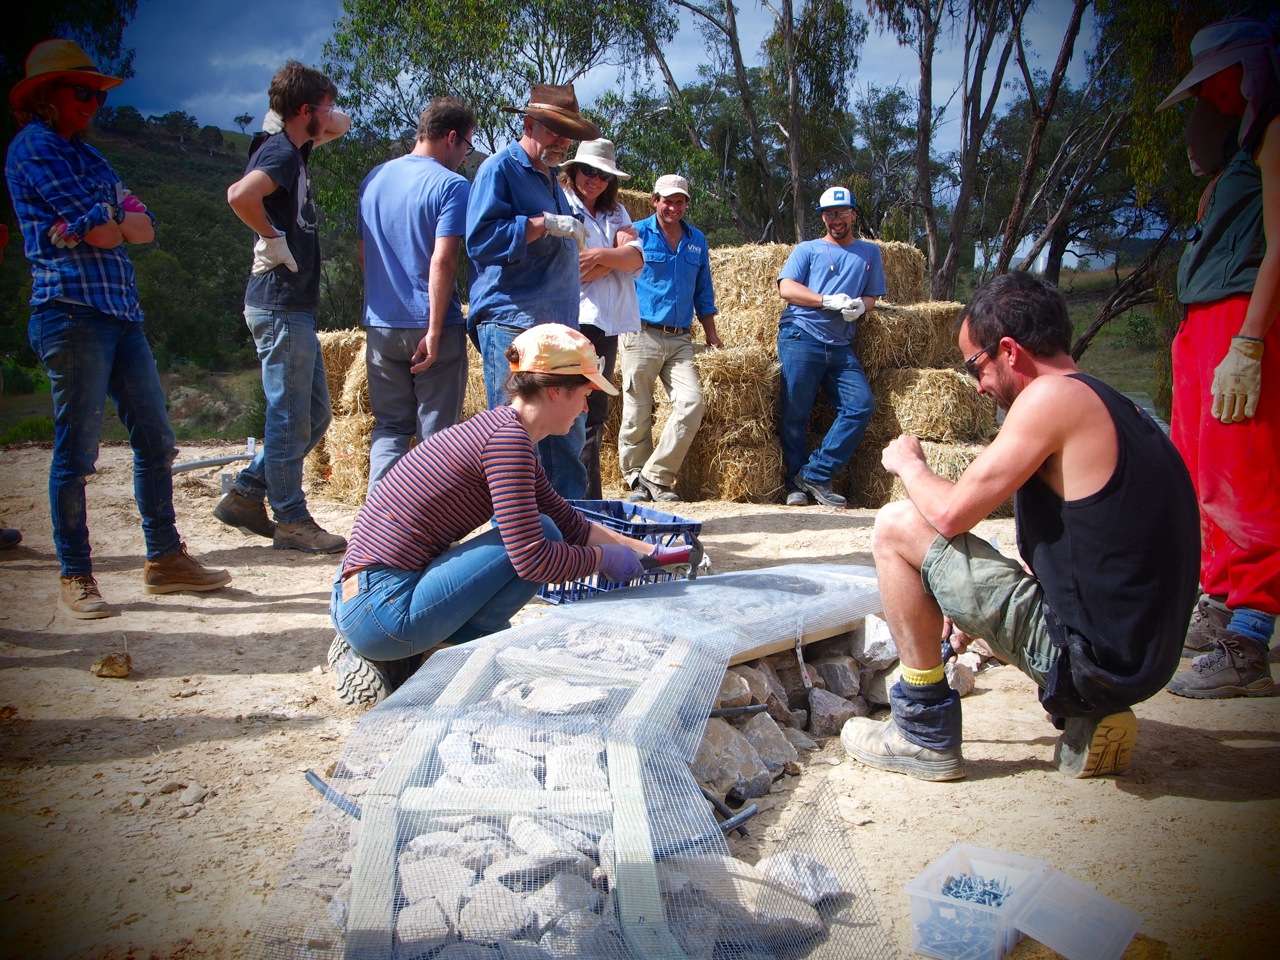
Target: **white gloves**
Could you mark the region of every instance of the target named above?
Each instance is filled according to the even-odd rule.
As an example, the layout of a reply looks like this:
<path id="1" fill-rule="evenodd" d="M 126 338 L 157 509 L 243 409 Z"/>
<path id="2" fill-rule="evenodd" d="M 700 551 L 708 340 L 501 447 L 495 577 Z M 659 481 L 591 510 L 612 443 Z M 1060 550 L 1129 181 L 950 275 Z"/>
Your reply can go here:
<path id="1" fill-rule="evenodd" d="M 548 234 L 559 237 L 572 237 L 580 251 L 586 249 L 587 241 L 587 234 L 586 229 L 582 222 L 569 215 L 543 212 L 543 220 L 544 226 Z"/>
<path id="2" fill-rule="evenodd" d="M 1225 424 L 1253 417 L 1256 411 L 1261 387 L 1261 362 L 1264 346 L 1261 341 L 1248 337 L 1234 336 L 1224 360 L 1215 369 L 1211 387 L 1212 403 L 1211 412 L 1213 417 Z"/>
<path id="3" fill-rule="evenodd" d="M 269 238 L 259 236 L 255 242 L 252 271 L 253 275 L 264 275 L 283 263 L 291 272 L 298 273 L 298 265 L 289 248 L 286 235 L 281 235 Z"/>
<path id="4" fill-rule="evenodd" d="M 843 293 L 822 295 L 822 308 L 826 310 L 838 311 L 842 311 L 853 306 L 855 298 Z"/>
<path id="5" fill-rule="evenodd" d="M 262 127 L 263 131 L 269 134 L 280 133 L 283 129 L 283 119 L 281 115 L 273 109 L 269 110 L 264 118 Z"/>
<path id="6" fill-rule="evenodd" d="M 864 315 L 866 311 L 866 303 L 864 298 L 855 298 L 850 306 L 844 308 L 841 312 L 844 320 L 848 322 L 854 322 Z"/>

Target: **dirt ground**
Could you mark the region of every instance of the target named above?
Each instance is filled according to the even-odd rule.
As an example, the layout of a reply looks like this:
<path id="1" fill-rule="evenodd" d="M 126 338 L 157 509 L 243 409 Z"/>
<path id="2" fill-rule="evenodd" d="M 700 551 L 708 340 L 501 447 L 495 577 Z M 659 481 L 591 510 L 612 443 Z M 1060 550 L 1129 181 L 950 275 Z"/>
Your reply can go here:
<path id="1" fill-rule="evenodd" d="M 24 531 L 23 546 L 0 556 L 0 953 L 7 957 L 54 958 L 241 957 L 278 878 L 320 798 L 303 780 L 308 767 L 322 771 L 336 758 L 360 713 L 338 702 L 322 665 L 330 638 L 326 596 L 336 560 L 274 550 L 211 519 L 221 467 L 181 474 L 175 487 L 180 528 L 195 556 L 235 573 L 231 587 L 209 595 L 146 595 L 142 589 L 143 542 L 131 493 L 131 458 L 127 447 L 105 447 L 88 492 L 97 577 L 117 615 L 100 621 L 77 622 L 56 611 L 57 572 L 47 508 L 48 449 L 0 449 L 0 522 Z M 1273 956 L 1280 909 L 1280 699 L 1192 701 L 1161 694 L 1136 709 L 1142 725 L 1132 770 L 1122 778 L 1070 782 L 1051 769 L 1054 732 L 1036 703 L 1033 685 L 1009 666 L 984 671 L 965 705 L 967 779 L 930 784 L 865 769 L 844 758 L 836 740 L 804 759 L 802 774 L 778 781 L 735 851 L 752 861 L 784 827 L 790 808 L 825 778 L 837 789 L 839 810 L 883 925 L 903 955 L 910 954 L 910 920 L 905 884 L 956 841 L 1036 856 L 1143 915 L 1143 933 L 1167 942 L 1178 959 Z M 868 563 L 873 512 L 701 503 L 680 505 L 678 513 L 703 522 L 703 539 L 718 570 L 749 569 L 790 562 Z M 89 672 L 95 659 L 128 649 L 134 668 L 128 679 L 100 679 Z M 346 533 L 356 510 L 315 497 L 312 510 L 325 528 Z M 986 522 L 978 531 L 1012 550 L 1012 522 Z M 185 447 L 180 463 L 227 453 L 225 446 Z"/>

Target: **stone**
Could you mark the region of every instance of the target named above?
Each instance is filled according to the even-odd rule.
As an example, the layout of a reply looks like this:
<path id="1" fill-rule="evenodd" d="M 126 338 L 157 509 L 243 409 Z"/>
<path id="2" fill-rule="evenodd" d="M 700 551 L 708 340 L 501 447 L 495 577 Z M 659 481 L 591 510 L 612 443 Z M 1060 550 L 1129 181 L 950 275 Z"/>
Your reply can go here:
<path id="1" fill-rule="evenodd" d="M 427 898 L 435 900 L 452 919 L 456 919 L 459 905 L 469 888 L 475 884 L 476 878 L 475 872 L 448 858 L 426 857 L 400 865 L 399 876 L 401 893 L 411 904 Z"/>
<path id="2" fill-rule="evenodd" d="M 727 671 L 722 681 L 720 690 L 714 703 L 715 708 L 731 708 L 749 705 L 752 701 L 752 690 L 744 677 L 732 671 Z"/>
<path id="3" fill-rule="evenodd" d="M 856 638 L 852 646 L 852 656 L 863 666 L 870 667 L 878 671 L 885 670 L 898 660 L 898 650 L 885 621 L 878 616 L 868 615 L 865 619 L 861 638 Z"/>
<path id="4" fill-rule="evenodd" d="M 471 789 L 489 789 L 535 791 L 542 790 L 542 784 L 533 773 L 527 770 L 503 764 L 476 764 L 465 769 L 459 779 L 462 786 Z"/>
<path id="5" fill-rule="evenodd" d="M 573 684 L 558 678 L 538 677 L 507 694 L 506 702 L 525 711 L 544 714 L 556 715 L 586 713 L 607 699 L 608 691 L 597 686 Z"/>
<path id="6" fill-rule="evenodd" d="M 747 683 L 751 697 L 750 703 L 763 704 L 768 702 L 769 686 L 763 675 L 753 667 L 745 664 L 730 667 L 727 672 L 741 678 Z"/>
<path id="7" fill-rule="evenodd" d="M 93 663 L 90 668 L 90 672 L 101 678 L 125 678 L 131 674 L 132 666 L 131 655 L 127 652 L 120 653 L 109 653 Z"/>
<path id="8" fill-rule="evenodd" d="M 148 803 L 148 799 L 145 794 L 135 794 L 129 797 L 129 804 L 135 809 L 143 809 Z"/>
<path id="9" fill-rule="evenodd" d="M 789 706 L 793 708 L 805 706 L 807 692 L 804 682 L 804 675 L 808 676 L 810 687 L 821 687 L 826 684 L 812 664 L 806 663 L 803 675 L 793 652 L 775 654 L 768 658 L 784 688 Z"/>
<path id="10" fill-rule="evenodd" d="M 975 650 L 969 649 L 964 653 L 959 655 L 956 659 L 957 662 L 966 666 L 976 674 L 982 668 L 984 657 Z"/>
<path id="11" fill-rule="evenodd" d="M 785 687 L 766 658 L 756 662 L 758 671 L 765 681 L 767 693 L 765 698 L 762 702 L 766 704 L 768 714 L 781 724 L 790 725 L 792 721 L 791 712 L 791 705 L 787 697 Z M 802 708 L 805 704 L 799 704 Z"/>
<path id="12" fill-rule="evenodd" d="M 762 940 L 811 936 L 823 930 L 823 922 L 813 906 L 755 867 L 729 856 L 705 855 L 696 857 L 671 857 L 658 864 L 659 885 L 664 894 L 690 893 L 695 895 L 724 919 L 721 934 L 732 933 L 735 942 L 752 944 Z"/>
<path id="13" fill-rule="evenodd" d="M 497 954 L 490 947 L 475 943 L 457 942 L 448 944 L 432 956 L 431 960 L 498 960 Z"/>
<path id="14" fill-rule="evenodd" d="M 761 860 L 755 865 L 763 874 L 786 888 L 815 907 L 825 899 L 840 896 L 845 892 L 840 880 L 832 870 L 814 857 L 793 851 L 786 851 Z"/>
<path id="15" fill-rule="evenodd" d="M 822 677 L 826 690 L 846 699 L 852 699 L 860 694 L 859 663 L 851 656 L 837 656 L 815 661 L 812 665 Z"/>
<path id="16" fill-rule="evenodd" d="M 471 736 L 463 732 L 455 731 L 442 738 L 436 748 L 439 761 L 442 767 L 457 776 L 456 770 L 467 767 L 474 763 L 474 744 Z"/>
<path id="17" fill-rule="evenodd" d="M 890 669 L 876 673 L 869 683 L 865 684 L 862 689 L 862 694 L 869 703 L 874 706 L 888 706 L 890 702 L 888 691 L 901 677 L 901 664 L 894 666 Z"/>
<path id="18" fill-rule="evenodd" d="M 805 709 L 791 711 L 791 717 L 785 728 L 790 729 L 803 730 L 807 728 L 809 721 L 809 711 Z"/>
<path id="19" fill-rule="evenodd" d="M 787 764 L 798 759 L 797 751 L 773 719 L 766 714 L 756 714 L 739 728 L 741 733 L 749 741 L 768 770 L 776 777 L 782 774 Z"/>
<path id="20" fill-rule="evenodd" d="M 788 727 L 781 728 L 783 734 L 794 747 L 799 750 L 811 751 L 817 749 L 818 744 L 808 736 L 801 730 Z"/>
<path id="21" fill-rule="evenodd" d="M 595 737 L 589 743 L 554 746 L 547 750 L 545 765 L 545 789 L 552 790 L 608 791 L 607 773 L 601 763 L 602 746 Z"/>
<path id="22" fill-rule="evenodd" d="M 535 912 L 539 936 L 551 927 L 562 917 L 569 913 L 580 910 L 597 912 L 602 902 L 600 894 L 587 880 L 579 876 L 567 874 L 558 874 L 536 892 L 526 897 L 526 904 Z"/>
<path id="23" fill-rule="evenodd" d="M 768 792 L 773 777 L 748 739 L 723 719 L 711 718 L 708 722 L 698 753 L 690 767 L 693 777 L 721 797 L 731 794 L 742 799 L 761 796 Z"/>
<path id="24" fill-rule="evenodd" d="M 411 904 L 401 909 L 396 921 L 395 940 L 400 949 L 396 955 L 409 957 L 427 953 L 450 942 L 455 936 L 454 926 L 446 912 L 436 900 L 428 898 Z"/>
<path id="25" fill-rule="evenodd" d="M 520 855 L 517 847 L 505 839 L 486 839 L 465 842 L 459 846 L 454 856 L 459 863 L 471 870 L 482 872 L 493 864 Z"/>
<path id="26" fill-rule="evenodd" d="M 470 889 L 468 901 L 463 905 L 458 925 L 458 932 L 463 939 L 484 944 L 492 944 L 498 941 L 518 939 L 535 920 L 534 912 L 526 905 L 524 898 L 501 883 L 486 879 Z"/>
<path id="27" fill-rule="evenodd" d="M 562 917 L 539 939 L 539 946 L 552 958 L 600 958 L 624 957 L 632 955 L 621 939 L 614 925 L 604 920 L 602 916 L 586 910 L 577 910 Z"/>
<path id="28" fill-rule="evenodd" d="M 485 960 L 550 960 L 550 955 L 537 944 L 526 940 L 512 940 L 510 941 L 498 941 L 493 946 L 497 957 L 491 956 Z"/>
<path id="29" fill-rule="evenodd" d="M 969 695 L 975 687 L 976 681 L 974 672 L 970 667 L 958 662 L 948 662 L 945 666 L 945 673 L 948 685 L 962 697 Z"/>
<path id="30" fill-rule="evenodd" d="M 536 821 L 527 816 L 512 816 L 508 829 L 508 838 L 524 853 L 536 856 L 573 856 L 581 853 L 575 847 L 567 843 Z"/>
<path id="31" fill-rule="evenodd" d="M 858 715 L 858 708 L 850 701 L 824 690 L 814 690 L 810 699 L 812 710 L 809 730 L 816 737 L 828 737 L 838 735 L 848 719 Z"/>
<path id="32" fill-rule="evenodd" d="M 192 781 L 181 794 L 179 797 L 179 801 L 182 805 L 187 807 L 195 805 L 204 799 L 208 794 L 208 790 L 196 781 Z"/>
<path id="33" fill-rule="evenodd" d="M 583 877 L 590 877 L 595 865 L 591 860 L 575 851 L 571 854 L 548 856 L 518 855 L 494 863 L 485 869 L 482 874 L 484 881 L 499 883 L 513 890 L 530 890 L 539 888 L 560 872 L 571 872 Z"/>

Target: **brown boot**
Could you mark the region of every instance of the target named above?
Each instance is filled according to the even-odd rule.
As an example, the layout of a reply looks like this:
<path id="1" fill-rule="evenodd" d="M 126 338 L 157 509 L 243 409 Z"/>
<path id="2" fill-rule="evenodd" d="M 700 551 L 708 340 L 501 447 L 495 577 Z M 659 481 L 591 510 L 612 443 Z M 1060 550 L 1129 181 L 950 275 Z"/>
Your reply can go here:
<path id="1" fill-rule="evenodd" d="M 213 516 L 224 523 L 237 528 L 245 533 L 258 535 L 269 539 L 273 538 L 276 525 L 268 516 L 265 502 L 244 495 L 232 488 L 213 509 Z"/>
<path id="2" fill-rule="evenodd" d="M 60 591 L 59 606 L 71 616 L 77 619 L 97 619 L 109 617 L 112 613 L 110 606 L 103 598 L 95 579 L 90 575 L 60 577 Z"/>
<path id="3" fill-rule="evenodd" d="M 205 568 L 188 554 L 184 542 L 175 549 L 154 560 L 147 560 L 144 566 L 144 577 L 145 591 L 150 594 L 159 594 L 180 591 L 208 591 L 222 587 L 231 581 L 231 575 L 227 570 Z"/>
<path id="4" fill-rule="evenodd" d="M 306 520 L 294 523 L 277 522 L 273 543 L 274 549 L 293 549 L 316 554 L 332 554 L 344 551 L 347 545 L 345 538 L 327 532 L 317 524 L 313 518 L 308 517 Z"/>

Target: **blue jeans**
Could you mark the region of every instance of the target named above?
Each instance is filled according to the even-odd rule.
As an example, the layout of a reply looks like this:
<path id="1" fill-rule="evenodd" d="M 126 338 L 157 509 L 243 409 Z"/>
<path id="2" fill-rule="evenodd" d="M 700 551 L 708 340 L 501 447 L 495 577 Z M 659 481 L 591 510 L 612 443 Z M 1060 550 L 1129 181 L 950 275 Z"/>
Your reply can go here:
<path id="1" fill-rule="evenodd" d="M 778 350 L 781 368 L 780 436 L 787 486 L 791 487 L 798 473 L 812 483 L 827 484 L 852 457 L 867 428 L 875 407 L 874 398 L 860 363 L 849 345 L 837 346 L 823 343 L 791 323 L 781 327 L 778 337 Z M 838 415 L 818 447 L 810 456 L 807 449 L 808 422 L 820 386 Z"/>
<path id="2" fill-rule="evenodd" d="M 250 464 L 238 474 L 234 486 L 239 493 L 258 500 L 267 499 L 279 523 L 298 523 L 310 517 L 302 487 L 303 462 L 307 454 L 324 438 L 331 419 L 330 401 L 319 342 L 316 335 L 314 314 L 306 311 L 268 310 L 246 306 L 244 313 L 260 359 L 266 408 L 264 444 Z"/>
<path id="3" fill-rule="evenodd" d="M 441 643 L 460 644 L 510 627 L 510 618 L 533 597 L 541 585 L 518 578 L 497 528 L 493 528 L 443 553 L 420 572 L 378 567 L 357 572 L 359 592 L 345 601 L 340 578 L 335 580 L 330 608 L 336 631 L 361 655 L 373 661 L 393 661 L 422 653 Z M 540 516 L 544 538 L 557 541 L 564 539 L 555 524 L 545 514 Z"/>
<path id="4" fill-rule="evenodd" d="M 175 525 L 171 467 L 177 454 L 174 434 L 167 419 L 165 400 L 156 365 L 140 323 L 122 320 L 88 306 L 51 300 L 34 308 L 28 330 L 30 346 L 41 359 L 50 379 L 55 427 L 54 449 L 50 470 L 49 489 L 54 541 L 63 576 L 86 576 L 92 573 L 85 493 L 86 478 L 94 473 L 107 395 L 114 401 L 118 415 L 127 429 L 134 454 L 134 495 L 141 517 L 148 559 L 155 559 L 177 548 L 181 541 Z"/>
<path id="5" fill-rule="evenodd" d="M 580 458 L 585 441 L 586 413 L 576 418 L 568 434 L 548 436 L 537 444 L 537 454 L 552 486 L 563 498 L 570 500 L 583 499 L 587 488 L 587 469 Z M 510 365 L 505 356 L 506 349 L 525 330 L 498 323 L 481 323 L 478 328 L 488 405 L 490 409 L 507 404 L 508 398 L 503 387 L 510 372 Z"/>

